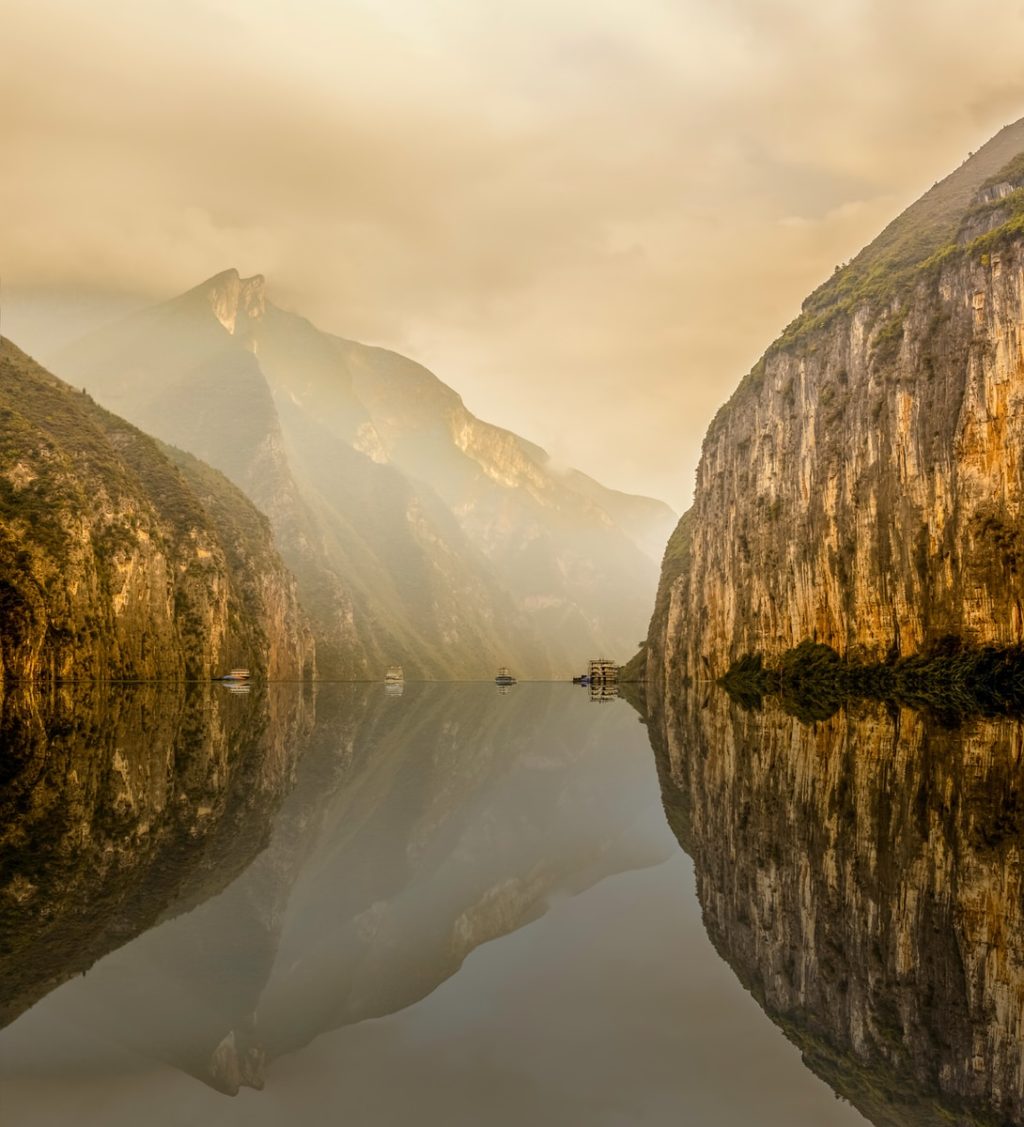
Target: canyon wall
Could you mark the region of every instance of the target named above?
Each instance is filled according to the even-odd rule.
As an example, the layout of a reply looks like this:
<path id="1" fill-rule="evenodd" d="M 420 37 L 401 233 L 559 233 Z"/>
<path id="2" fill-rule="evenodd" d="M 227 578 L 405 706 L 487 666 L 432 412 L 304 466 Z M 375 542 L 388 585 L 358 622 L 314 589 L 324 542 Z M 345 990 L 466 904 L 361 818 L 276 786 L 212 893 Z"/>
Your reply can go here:
<path id="1" fill-rule="evenodd" d="M 803 313 L 770 348 L 714 419 L 706 436 L 684 540 L 666 560 L 659 603 L 649 638 L 648 676 L 654 681 L 721 676 L 743 655 L 759 654 L 770 660 L 808 640 L 826 644 L 851 659 L 868 662 L 918 652 L 953 634 L 966 644 L 1014 645 L 1024 640 L 1024 490 L 1020 453 L 1024 439 L 1024 122 L 1008 128 L 895 221 L 882 235 L 805 302 Z"/>
<path id="2" fill-rule="evenodd" d="M 276 554 L 267 522 L 228 480 L 181 452 L 166 448 L 46 372 L 6 340 L 0 340 L 0 680 L 61 680 L 183 678 L 207 679 L 239 664 L 270 678 L 301 678 L 314 670 L 313 639 L 296 599 L 293 581 Z"/>

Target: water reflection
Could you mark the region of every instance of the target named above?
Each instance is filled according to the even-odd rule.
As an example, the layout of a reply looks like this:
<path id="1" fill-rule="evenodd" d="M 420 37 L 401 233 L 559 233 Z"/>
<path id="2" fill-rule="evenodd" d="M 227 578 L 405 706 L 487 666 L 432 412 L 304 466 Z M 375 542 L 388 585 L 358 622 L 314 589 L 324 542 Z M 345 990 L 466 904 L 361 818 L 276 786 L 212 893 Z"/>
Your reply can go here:
<path id="1" fill-rule="evenodd" d="M 108 786 L 90 785 L 91 806 L 70 818 L 69 841 L 108 826 L 82 864 L 82 894 L 72 905 L 58 871 L 39 883 L 35 910 L 24 912 L 25 936 L 10 953 L 12 964 L 34 941 L 30 923 L 45 899 L 77 926 L 77 905 L 88 902 L 108 925 L 87 952 L 62 964 L 56 950 L 33 993 L 3 983 L 8 1015 L 110 951 L 87 976 L 67 983 L 30 1016 L 45 1033 L 46 1055 L 32 1047 L 33 1021 L 27 1023 L 20 1058 L 31 1070 L 62 1069 L 69 1062 L 53 1051 L 53 1029 L 79 1031 L 72 1050 L 75 1070 L 96 1073 L 123 1070 L 128 1058 L 165 1062 L 224 1093 L 265 1085 L 269 1063 L 336 1029 L 401 1010 L 432 993 L 477 947 L 541 917 L 553 901 L 585 890 L 612 874 L 649 867 L 670 857 L 671 846 L 655 816 L 643 760 L 620 754 L 624 735 L 636 741 L 636 718 L 624 707 L 603 724 L 583 723 L 560 685 L 521 686 L 497 706 L 492 685 L 405 685 L 401 707 L 377 685 L 324 686 L 306 698 L 296 689 L 289 709 L 257 690 L 247 699 L 208 689 L 195 699 L 173 695 L 164 714 L 143 694 L 121 699 L 95 694 L 95 719 L 81 701 L 59 705 L 40 726 L 51 749 L 68 748 L 61 781 L 89 769 Z M 242 834 L 231 852 L 208 843 L 214 822 Z M 95 856 L 120 858 L 107 879 L 90 875 Z M 142 910 L 118 884 L 125 873 L 146 899 Z M 245 811 L 263 802 L 260 832 L 249 832 Z M 123 808 L 144 828 L 135 832 L 117 820 Z M 126 787 L 134 772 L 147 772 L 145 784 Z M 72 807 L 79 800 L 73 787 L 59 800 Z M 42 826 L 47 808 L 34 796 Z M 139 844 L 160 839 L 162 851 Z"/>
<path id="2" fill-rule="evenodd" d="M 749 992 L 801 1050 L 807 1065 L 876 1124 L 1020 1123 L 1024 1117 L 1024 895 L 1021 846 L 1024 829 L 1024 731 L 1018 719 L 979 719 L 949 730 L 927 714 L 881 704 L 849 705 L 825 721 L 808 726 L 770 705 L 762 711 L 744 711 L 718 691 L 683 692 L 650 718 L 666 813 L 679 842 L 694 860 L 699 898 L 710 939 Z"/>
<path id="3" fill-rule="evenodd" d="M 290 784 L 293 769 L 311 729 L 306 701 L 301 693 L 268 689 L 238 698 L 213 685 L 135 686 L 117 689 L 71 686 L 41 694 L 23 687 L 0 696 L 0 1028 L 43 995 L 170 913 L 184 911 L 223 890 L 251 861 L 268 840 L 271 817 Z"/>

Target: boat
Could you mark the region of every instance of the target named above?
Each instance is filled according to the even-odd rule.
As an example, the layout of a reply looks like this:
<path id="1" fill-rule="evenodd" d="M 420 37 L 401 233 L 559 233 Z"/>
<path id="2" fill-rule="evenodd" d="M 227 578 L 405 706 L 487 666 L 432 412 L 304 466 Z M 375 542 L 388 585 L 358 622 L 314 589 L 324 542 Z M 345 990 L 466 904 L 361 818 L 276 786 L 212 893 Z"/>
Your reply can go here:
<path id="1" fill-rule="evenodd" d="M 511 673 L 509 668 L 504 666 L 499 668 L 498 672 L 495 678 L 495 682 L 500 686 L 509 686 L 517 683 L 516 679 Z"/>
<path id="2" fill-rule="evenodd" d="M 250 670 L 246 668 L 241 667 L 232 669 L 225 674 L 219 677 L 215 677 L 214 680 L 226 682 L 248 682 L 251 678 Z"/>
<path id="3" fill-rule="evenodd" d="M 592 659 L 589 663 L 588 683 L 592 684 L 597 683 L 612 683 L 618 681 L 618 664 L 604 657 L 596 659 Z"/>
<path id="4" fill-rule="evenodd" d="M 401 665 L 392 665 L 388 667 L 385 676 L 385 682 L 389 684 L 399 684 L 404 683 L 404 673 Z"/>

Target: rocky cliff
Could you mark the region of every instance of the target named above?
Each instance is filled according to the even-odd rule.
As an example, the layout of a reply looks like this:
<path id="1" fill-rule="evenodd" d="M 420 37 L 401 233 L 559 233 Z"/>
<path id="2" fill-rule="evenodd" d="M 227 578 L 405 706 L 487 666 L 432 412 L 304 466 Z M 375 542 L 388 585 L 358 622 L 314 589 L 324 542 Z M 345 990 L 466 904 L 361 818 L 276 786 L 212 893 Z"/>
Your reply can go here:
<path id="1" fill-rule="evenodd" d="M 312 637 L 295 598 L 294 583 L 276 555 L 267 522 L 229 481 L 192 458 L 158 443 L 46 372 L 6 340 L 0 342 L 0 679 L 106 679 L 205 678 L 238 664 L 273 678 L 301 677 L 313 671 Z"/>
<path id="2" fill-rule="evenodd" d="M 965 643 L 1007 646 L 1024 640 L 1024 481 L 1020 456 L 1024 426 L 1024 122 L 1008 127 L 902 215 L 876 240 L 805 302 L 802 314 L 769 349 L 714 420 L 705 439 L 690 522 L 666 568 L 659 608 L 650 630 L 648 676 L 654 679 L 719 676 L 746 653 L 774 658 L 808 640 L 825 644 L 853 660 L 870 662 L 921 651 L 952 635 Z"/>
<path id="3" fill-rule="evenodd" d="M 150 309 L 63 350 L 54 360 L 56 370 L 85 385 L 113 410 L 222 470 L 266 512 L 316 626 L 319 668 L 328 676 L 379 677 L 390 662 L 402 662 L 409 677 L 480 677 L 507 663 L 523 676 L 567 673 L 592 654 L 627 655 L 644 627 L 656 583 L 658 554 L 675 518 L 661 502 L 620 494 L 577 472 L 555 470 L 543 449 L 473 416 L 456 393 L 426 369 L 403 356 L 331 335 L 267 300 L 263 279 L 226 271 L 169 303 Z"/>
<path id="4" fill-rule="evenodd" d="M 694 864 L 705 925 L 715 947 L 767 1013 L 803 1051 L 805 1062 L 879 1127 L 1010 1124 L 1024 1119 L 1024 937 L 1022 728 L 1019 720 L 976 720 L 952 731 L 925 714 L 875 703 L 845 709 L 823 723 L 807 726 L 775 707 L 745 713 L 718 690 L 679 692 L 649 721 L 668 819 Z"/>

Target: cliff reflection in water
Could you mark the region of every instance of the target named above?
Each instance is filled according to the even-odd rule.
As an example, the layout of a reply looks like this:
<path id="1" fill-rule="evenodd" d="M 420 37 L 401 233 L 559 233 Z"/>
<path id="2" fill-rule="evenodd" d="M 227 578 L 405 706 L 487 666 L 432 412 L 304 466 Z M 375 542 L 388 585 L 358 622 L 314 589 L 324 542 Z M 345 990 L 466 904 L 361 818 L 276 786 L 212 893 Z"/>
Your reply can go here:
<path id="1" fill-rule="evenodd" d="M 695 864 L 699 899 L 711 941 L 764 1010 L 803 1051 L 806 1064 L 876 1124 L 998 1124 L 1024 1121 L 1024 913 L 1021 866 L 1024 823 L 1024 737 L 1019 719 L 977 719 L 950 731 L 925 714 L 881 704 L 855 704 L 810 727 L 770 704 L 762 711 L 743 711 L 721 691 L 685 692 L 651 717 L 649 724 L 670 825 Z"/>
<path id="2" fill-rule="evenodd" d="M 240 698 L 214 685 L 151 685 L 73 686 L 42 691 L 27 686 L 0 695 L 0 1027 L 5 1026 L 40 997 L 169 914 L 183 912 L 220 891 L 237 876 L 267 842 L 271 817 L 288 787 L 310 726 L 308 702 L 295 691 L 267 687 Z"/>
<path id="3" fill-rule="evenodd" d="M 211 856 L 182 873 L 181 854 L 144 852 L 157 821 L 146 809 L 147 837 L 116 823 L 122 797 L 119 736 L 108 736 L 107 790 L 93 785 L 92 823 L 114 818 L 114 829 L 95 846 L 124 857 L 119 870 L 146 889 L 173 884 L 174 895 L 112 903 L 106 886 L 82 881 L 81 901 L 121 921 L 117 934 L 103 933 L 107 951 L 145 928 L 151 929 L 54 993 L 29 1019 L 16 1046 L 32 1069 L 61 1069 L 63 1060 L 93 1071 L 121 1070 L 129 1056 L 167 1063 L 226 1093 L 264 1085 L 269 1062 L 334 1029 L 402 1009 L 424 997 L 455 972 L 473 949 L 543 915 L 553 897 L 576 894 L 612 873 L 657 864 L 669 855 L 663 827 L 651 826 L 649 790 L 636 787 L 637 760 L 620 752 L 636 731 L 636 716 L 624 706 L 588 724 L 589 702 L 559 685 L 525 685 L 499 699 L 492 685 L 407 684 L 397 698 L 378 685 L 319 685 L 308 700 L 294 688 L 291 709 L 264 710 L 256 746 L 196 761 L 205 786 L 227 786 L 226 764 L 249 762 L 249 777 L 263 779 L 269 746 L 291 749 L 277 760 L 276 815 L 265 807 L 261 833 L 248 833 L 241 815 L 229 816 L 245 838 L 227 865 Z M 228 799 L 201 796 L 183 807 L 177 785 L 162 804 L 183 844 L 193 842 L 206 817 L 228 823 Z M 172 746 L 154 734 L 179 722 L 147 715 L 138 704 L 124 706 L 160 749 Z M 33 1038 L 51 1045 L 54 1029 L 78 1031 L 67 1057 L 32 1049 Z M 127 770 L 162 779 L 171 768 L 164 752 Z M 40 884 L 36 904 L 65 901 L 64 879 Z M 104 953 L 97 941 L 89 956 L 54 968 L 48 986 Z M 215 711 L 247 701 L 221 697 Z M 69 760 L 89 759 L 90 752 L 68 750 Z"/>

